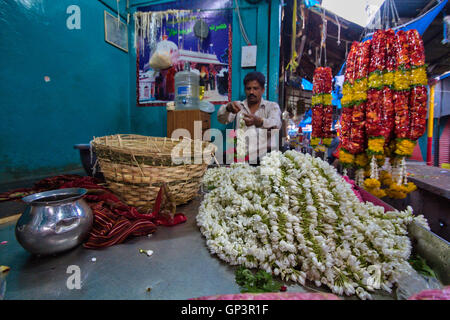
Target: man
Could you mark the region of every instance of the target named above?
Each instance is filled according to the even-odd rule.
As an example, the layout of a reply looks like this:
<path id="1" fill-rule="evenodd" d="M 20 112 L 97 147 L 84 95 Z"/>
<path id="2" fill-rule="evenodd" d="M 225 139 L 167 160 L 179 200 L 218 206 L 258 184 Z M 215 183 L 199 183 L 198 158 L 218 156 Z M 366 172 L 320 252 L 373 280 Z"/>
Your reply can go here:
<path id="1" fill-rule="evenodd" d="M 279 105 L 275 102 L 265 100 L 261 97 L 265 91 L 265 78 L 263 74 L 259 72 L 251 72 L 245 76 L 244 81 L 245 93 L 247 98 L 243 101 L 233 101 L 221 106 L 218 112 L 217 120 L 225 125 L 234 121 L 236 124 L 235 129 L 240 129 L 241 119 L 245 122 L 245 135 L 249 137 L 248 149 L 249 163 L 254 164 L 259 163 L 260 159 L 269 151 L 278 145 L 278 139 L 271 139 L 271 135 L 275 133 L 271 130 L 277 131 L 282 127 L 281 118 L 281 111 Z"/>
<path id="2" fill-rule="evenodd" d="M 335 158 L 334 154 L 339 144 L 339 138 L 337 137 L 337 133 L 334 129 L 334 131 L 332 131 L 332 141 L 329 148 L 328 149 L 328 154 L 327 152 L 328 160 L 329 164 L 334 164 L 332 163 L 336 160 L 336 156 Z"/>

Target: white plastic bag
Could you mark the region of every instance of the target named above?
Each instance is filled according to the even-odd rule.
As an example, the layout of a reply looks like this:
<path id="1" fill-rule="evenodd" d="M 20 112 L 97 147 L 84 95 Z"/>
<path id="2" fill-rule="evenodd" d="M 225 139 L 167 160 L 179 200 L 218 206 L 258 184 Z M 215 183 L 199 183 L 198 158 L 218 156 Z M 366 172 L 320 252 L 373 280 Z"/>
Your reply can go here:
<path id="1" fill-rule="evenodd" d="M 435 278 L 421 275 L 417 271 L 410 267 L 409 273 L 407 272 L 402 273 L 398 280 L 397 285 L 396 295 L 398 300 L 405 300 L 412 296 L 421 292 L 425 290 L 436 289 L 442 289 L 443 287 L 439 281 Z"/>
<path id="2" fill-rule="evenodd" d="M 149 63 L 150 67 L 156 70 L 161 70 L 166 69 L 172 66 L 177 62 L 178 55 L 178 47 L 173 41 L 163 40 L 156 45 L 155 51 L 151 57 Z"/>

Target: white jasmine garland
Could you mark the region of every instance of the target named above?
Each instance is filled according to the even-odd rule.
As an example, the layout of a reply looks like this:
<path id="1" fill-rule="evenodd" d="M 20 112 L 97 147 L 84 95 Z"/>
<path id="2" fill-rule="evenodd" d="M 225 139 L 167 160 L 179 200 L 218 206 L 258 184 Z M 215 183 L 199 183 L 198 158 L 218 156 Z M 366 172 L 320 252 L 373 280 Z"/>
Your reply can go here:
<path id="1" fill-rule="evenodd" d="M 237 137 L 236 143 L 236 147 L 237 159 L 244 159 L 246 155 L 247 151 L 247 146 L 245 137 L 245 133 L 246 125 L 244 120 L 241 116 L 239 123 L 239 127 L 236 131 L 236 139 Z"/>
<path id="2" fill-rule="evenodd" d="M 228 168 L 223 167 L 208 169 L 202 181 L 210 191 L 201 203 L 197 221 L 210 252 L 232 265 L 243 265 L 249 268 L 259 268 L 288 280 L 304 284 L 306 280 L 313 281 L 317 286 L 324 285 L 337 294 L 356 295 L 362 299 L 371 299 L 370 292 L 376 289 L 390 291 L 401 273 L 410 269 L 407 260 L 411 252 L 411 244 L 407 234 L 407 225 L 415 221 L 429 228 L 424 216 L 414 217 L 410 206 L 406 211 L 384 212 L 384 208 L 368 203 L 361 203 L 353 192 L 350 185 L 325 161 L 291 150 L 283 154 L 277 151 L 272 152 L 263 158 L 260 167 L 252 167 L 247 164 L 233 164 Z"/>

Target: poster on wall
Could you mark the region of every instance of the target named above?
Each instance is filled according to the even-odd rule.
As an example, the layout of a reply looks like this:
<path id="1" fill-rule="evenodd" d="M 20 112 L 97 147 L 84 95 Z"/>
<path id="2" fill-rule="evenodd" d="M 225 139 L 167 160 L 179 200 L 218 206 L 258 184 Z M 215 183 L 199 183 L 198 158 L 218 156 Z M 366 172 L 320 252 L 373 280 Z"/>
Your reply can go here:
<path id="1" fill-rule="evenodd" d="M 170 3 L 138 7 L 135 16 L 135 40 L 137 63 L 137 106 L 165 106 L 167 102 L 174 101 L 176 95 L 175 90 L 175 76 L 177 72 L 182 71 L 187 67 L 199 76 L 200 99 L 216 104 L 222 104 L 231 100 L 231 62 L 232 48 L 231 44 L 232 34 L 232 0 L 220 0 L 215 2 L 203 1 L 176 1 Z"/>

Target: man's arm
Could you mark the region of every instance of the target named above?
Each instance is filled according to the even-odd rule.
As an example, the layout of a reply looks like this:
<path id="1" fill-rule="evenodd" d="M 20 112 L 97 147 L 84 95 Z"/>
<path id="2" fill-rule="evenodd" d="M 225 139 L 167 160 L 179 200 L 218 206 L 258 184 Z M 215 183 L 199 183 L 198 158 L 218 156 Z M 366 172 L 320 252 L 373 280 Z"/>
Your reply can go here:
<path id="1" fill-rule="evenodd" d="M 217 118 L 219 122 L 223 124 L 227 124 L 233 121 L 234 121 L 236 115 L 233 113 L 228 111 L 227 108 L 228 103 L 221 106 L 218 111 Z"/>

